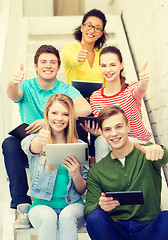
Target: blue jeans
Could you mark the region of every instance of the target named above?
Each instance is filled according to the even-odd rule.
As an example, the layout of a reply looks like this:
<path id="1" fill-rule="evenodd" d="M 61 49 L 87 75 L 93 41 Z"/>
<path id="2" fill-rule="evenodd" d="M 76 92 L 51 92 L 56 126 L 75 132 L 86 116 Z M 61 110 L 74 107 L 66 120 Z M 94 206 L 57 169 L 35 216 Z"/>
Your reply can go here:
<path id="1" fill-rule="evenodd" d="M 101 209 L 100 208 L 92 211 L 88 216 L 86 220 L 86 225 L 89 235 L 92 240 L 167 240 L 168 238 L 168 211 L 164 211 L 160 212 L 156 218 L 153 221 L 145 223 L 141 222 L 131 221 L 125 221 L 117 222 L 113 221 L 109 214 Z"/>
<path id="2" fill-rule="evenodd" d="M 21 203 L 30 203 L 31 205 L 31 201 L 29 196 L 27 196 L 28 186 L 26 173 L 25 168 L 25 166 L 28 166 L 28 161 L 27 157 L 24 153 L 21 148 L 21 143 L 20 145 L 21 140 L 16 137 L 12 136 L 5 139 L 2 145 L 3 152 L 6 170 L 8 175 L 10 192 L 12 200 L 11 201 L 11 208 L 17 208 L 17 205 Z"/>
<path id="3" fill-rule="evenodd" d="M 77 230 L 81 228 L 84 224 L 85 223 L 84 216 L 84 205 L 79 203 L 75 203 L 69 205 L 63 209 L 52 209 L 51 207 L 44 205 L 38 205 L 33 207 L 28 213 L 29 219 L 32 225 L 38 232 L 38 240 L 58 240 L 56 239 L 63 240 L 77 240 L 78 238 L 77 234 Z M 59 229 L 59 239 L 57 236 L 57 229 Z"/>

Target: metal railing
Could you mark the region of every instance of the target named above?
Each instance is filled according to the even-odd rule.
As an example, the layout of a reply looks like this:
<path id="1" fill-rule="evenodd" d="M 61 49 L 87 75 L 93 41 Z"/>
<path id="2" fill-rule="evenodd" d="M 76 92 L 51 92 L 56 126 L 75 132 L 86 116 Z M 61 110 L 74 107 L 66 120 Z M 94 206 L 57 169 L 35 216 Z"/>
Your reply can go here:
<path id="1" fill-rule="evenodd" d="M 124 20 L 123 15 L 121 12 L 121 18 L 125 34 L 128 44 L 132 59 L 135 69 L 135 71 L 138 79 L 138 72 L 136 62 L 131 46 L 129 39 L 129 36 L 128 36 Z M 166 182 L 168 188 L 168 164 L 162 168 L 163 170 L 164 175 Z M 147 105 L 144 99 L 144 103 L 146 110 L 148 116 L 148 114 L 149 110 Z M 158 144 L 162 144 L 155 141 L 155 137 L 154 135 L 154 141 Z M 154 134 L 152 127 L 151 126 L 151 130 Z M 148 119 L 149 121 L 149 116 Z M 149 122 L 150 124 L 150 121 Z"/>

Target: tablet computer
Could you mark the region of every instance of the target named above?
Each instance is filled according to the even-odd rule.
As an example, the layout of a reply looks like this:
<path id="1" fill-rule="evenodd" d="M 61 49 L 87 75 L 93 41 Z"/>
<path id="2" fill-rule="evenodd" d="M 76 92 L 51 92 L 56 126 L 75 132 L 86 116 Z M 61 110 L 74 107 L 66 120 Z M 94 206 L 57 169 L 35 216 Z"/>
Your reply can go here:
<path id="1" fill-rule="evenodd" d="M 88 116 L 86 117 L 79 117 L 80 124 L 81 122 L 84 126 L 85 122 L 86 119 L 86 121 L 90 120 L 90 125 L 92 128 L 92 122 L 95 121 L 95 127 L 97 122 L 97 117 L 92 116 Z"/>
<path id="2" fill-rule="evenodd" d="M 90 81 L 75 80 L 71 80 L 71 82 L 72 86 L 79 90 L 83 97 L 87 99 L 88 101 L 90 97 L 93 92 L 103 87 L 103 83 L 102 82 Z"/>
<path id="3" fill-rule="evenodd" d="M 46 165 L 51 166 L 57 166 L 62 164 L 64 158 L 65 160 L 66 156 L 71 157 L 72 155 L 77 158 L 78 161 L 83 165 L 89 162 L 88 145 L 89 144 L 82 142 L 84 143 L 75 143 L 57 144 L 47 144 L 46 147 Z"/>
<path id="4" fill-rule="evenodd" d="M 114 200 L 118 200 L 121 206 L 122 205 L 135 205 L 144 204 L 143 193 L 142 191 L 121 191 L 119 192 L 107 192 L 105 193 L 107 197 L 113 197 Z"/>
<path id="5" fill-rule="evenodd" d="M 24 123 L 20 125 L 8 133 L 9 134 L 13 136 L 17 137 L 22 140 L 24 138 L 30 134 L 26 134 L 25 129 L 25 128 L 29 126 L 28 124 Z"/>

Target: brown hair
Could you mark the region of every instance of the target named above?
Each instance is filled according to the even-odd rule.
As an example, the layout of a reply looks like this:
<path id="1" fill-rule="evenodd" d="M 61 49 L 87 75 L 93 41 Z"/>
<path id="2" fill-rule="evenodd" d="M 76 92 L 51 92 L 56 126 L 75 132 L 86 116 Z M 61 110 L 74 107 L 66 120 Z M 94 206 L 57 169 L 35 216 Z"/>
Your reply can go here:
<path id="1" fill-rule="evenodd" d="M 117 47 L 113 46 L 109 46 L 104 48 L 103 48 L 100 54 L 99 59 L 99 63 L 100 65 L 100 61 L 101 55 L 108 53 L 113 53 L 117 55 L 120 62 L 121 64 L 123 61 L 122 55 L 120 51 Z M 128 85 L 126 82 L 125 84 L 126 78 L 122 75 L 123 69 L 124 71 L 124 67 L 120 72 L 120 77 L 121 89 L 129 87 L 128 86 Z"/>
<path id="2" fill-rule="evenodd" d="M 60 57 L 59 52 L 56 48 L 51 45 L 41 45 L 37 50 L 34 57 L 34 64 L 37 64 L 38 62 L 39 56 L 43 53 L 49 53 L 54 54 L 57 58 L 58 62 L 58 66 L 62 65 L 61 64 L 61 61 Z"/>
<path id="3" fill-rule="evenodd" d="M 104 107 L 99 113 L 97 120 L 98 120 L 99 127 L 102 129 L 102 125 L 104 121 L 105 120 L 110 117 L 117 114 L 122 114 L 123 117 L 126 123 L 126 125 L 128 124 L 128 120 L 124 110 L 119 107 L 120 106 L 114 105 L 111 105 Z"/>
<path id="4" fill-rule="evenodd" d="M 44 119 L 46 123 L 47 130 L 50 131 L 51 135 L 50 133 L 49 142 L 47 143 L 52 144 L 53 142 L 53 137 L 52 130 L 48 122 L 48 113 L 50 108 L 53 104 L 53 103 L 57 101 L 61 103 L 63 105 L 68 109 L 69 117 L 69 123 L 66 129 L 65 130 L 66 142 L 69 143 L 73 143 L 77 142 L 78 135 L 77 134 L 75 117 L 74 112 L 74 107 L 73 100 L 69 97 L 67 95 L 61 94 L 53 94 L 48 100 L 46 106 L 45 105 L 44 115 Z"/>

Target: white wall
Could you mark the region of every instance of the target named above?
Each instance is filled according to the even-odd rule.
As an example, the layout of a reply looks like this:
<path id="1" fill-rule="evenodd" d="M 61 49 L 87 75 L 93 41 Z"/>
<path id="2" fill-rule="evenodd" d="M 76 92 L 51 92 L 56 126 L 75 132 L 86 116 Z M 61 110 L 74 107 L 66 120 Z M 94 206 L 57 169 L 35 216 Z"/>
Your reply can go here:
<path id="1" fill-rule="evenodd" d="M 32 16 L 53 16 L 54 12 L 53 6 L 53 0 L 22 0 L 23 2 L 23 15 L 27 17 Z"/>
<path id="2" fill-rule="evenodd" d="M 150 0 L 146 1 L 132 0 L 127 0 L 127 4 L 123 5 L 123 14 L 126 25 L 126 27 L 130 41 L 135 57 L 138 69 L 139 71 L 146 60 L 149 62 L 149 69 L 151 73 L 151 81 L 146 95 L 147 105 L 149 110 L 149 114 L 154 132 L 155 136 L 157 142 L 163 144 L 168 147 L 168 93 L 167 95 L 168 87 L 167 81 L 168 75 L 168 29 L 166 25 L 168 21 L 168 1 L 162 0 Z"/>
<path id="3" fill-rule="evenodd" d="M 68 15 L 67 12 L 68 12 L 67 5 L 67 1 L 69 2 L 68 0 L 64 1 L 65 0 L 55 0 L 57 1 L 52 0 L 23 0 L 23 15 L 27 17 L 30 16 L 53 16 L 54 14 L 54 5 L 59 3 L 56 3 L 60 1 L 58 8 L 58 11 L 59 15 L 62 15 L 61 12 L 66 15 Z M 118 1 L 112 0 L 103 0 L 103 4 L 101 0 L 84 0 L 84 5 L 82 1 L 78 0 L 74 0 L 74 4 L 77 4 L 77 1 L 79 6 L 74 6 L 74 8 L 78 8 L 81 4 L 81 12 L 79 9 L 79 12 L 83 13 L 83 4 L 84 6 L 84 12 L 86 12 L 94 8 L 100 9 L 102 11 L 106 14 L 109 14 L 118 13 L 119 11 Z M 70 7 L 69 8 L 69 15 L 77 15 L 71 12 L 76 13 L 77 10 L 75 10 Z M 63 4 L 66 4 L 65 9 L 59 10 L 61 9 Z M 55 6 L 55 12 L 57 12 L 57 6 Z M 73 0 L 70 1 L 71 5 L 72 5 Z"/>
<path id="4" fill-rule="evenodd" d="M 102 4 L 102 0 L 85 0 L 84 6 L 85 12 L 87 12 L 92 9 L 95 8 L 99 9 L 105 13 L 106 14 L 112 14 L 112 6 L 113 0 L 103 0 L 103 2 Z"/>

